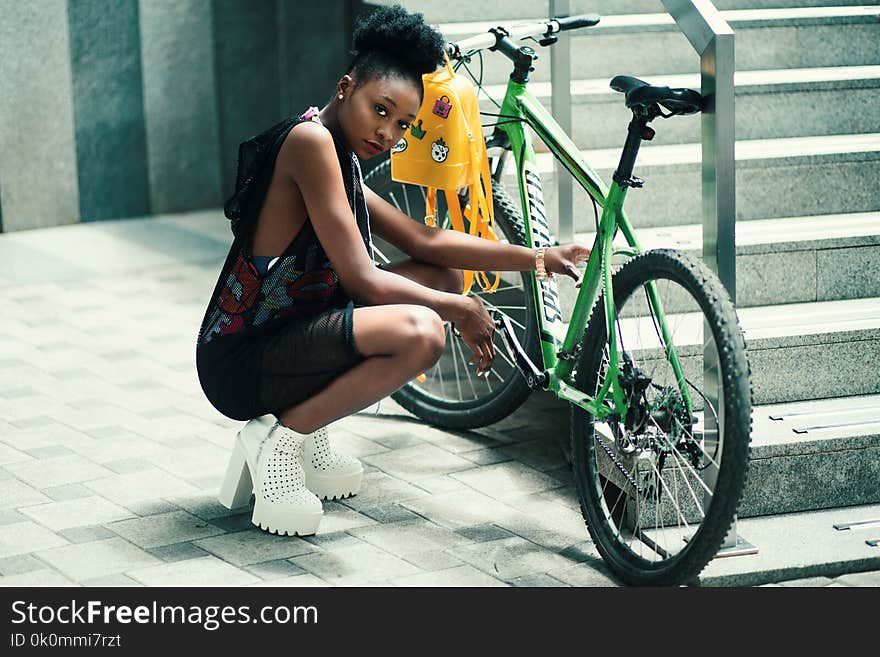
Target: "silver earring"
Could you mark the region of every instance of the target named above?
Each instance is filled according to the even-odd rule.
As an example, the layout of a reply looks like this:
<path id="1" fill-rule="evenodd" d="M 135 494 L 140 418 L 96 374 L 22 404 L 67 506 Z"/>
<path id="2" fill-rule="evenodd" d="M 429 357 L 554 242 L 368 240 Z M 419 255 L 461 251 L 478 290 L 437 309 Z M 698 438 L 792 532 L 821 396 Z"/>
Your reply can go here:
<path id="1" fill-rule="evenodd" d="M 339 94 L 338 98 L 341 100 L 345 99 L 343 94 Z"/>

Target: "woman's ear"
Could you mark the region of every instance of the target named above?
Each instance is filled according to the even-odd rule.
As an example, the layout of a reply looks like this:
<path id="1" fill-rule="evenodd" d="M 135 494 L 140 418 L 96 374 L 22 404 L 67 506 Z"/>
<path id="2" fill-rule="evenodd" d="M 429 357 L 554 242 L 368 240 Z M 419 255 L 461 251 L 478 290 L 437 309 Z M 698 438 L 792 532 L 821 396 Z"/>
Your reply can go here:
<path id="1" fill-rule="evenodd" d="M 343 97 L 348 97 L 354 89 L 354 83 L 353 78 L 347 74 L 338 80 L 336 94 L 338 98 L 341 94 Z"/>

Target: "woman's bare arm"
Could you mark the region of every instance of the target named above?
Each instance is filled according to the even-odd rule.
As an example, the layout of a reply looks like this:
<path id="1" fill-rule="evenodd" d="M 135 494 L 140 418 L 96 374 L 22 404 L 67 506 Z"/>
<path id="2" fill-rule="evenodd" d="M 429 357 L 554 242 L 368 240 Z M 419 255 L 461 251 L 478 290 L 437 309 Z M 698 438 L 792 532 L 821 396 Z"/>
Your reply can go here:
<path id="1" fill-rule="evenodd" d="M 411 256 L 423 262 L 450 268 L 486 271 L 532 271 L 536 269 L 537 249 L 497 242 L 457 231 L 424 226 L 420 221 L 415 221 L 368 188 L 365 192 L 371 219 L 375 232 Z M 591 249 L 577 244 L 549 248 L 545 258 L 547 272 L 566 274 L 578 282 L 581 276 L 576 266 L 578 261 L 586 260 Z"/>
<path id="2" fill-rule="evenodd" d="M 461 295 L 442 292 L 423 286 L 402 276 L 378 269 L 367 251 L 348 202 L 332 136 L 325 127 L 312 123 L 296 125 L 289 133 L 279 155 L 278 165 L 289 180 L 297 185 L 302 195 L 316 234 L 345 290 L 354 300 L 371 305 L 382 305 L 392 303 L 412 303 L 433 308 L 444 320 L 459 321 L 474 313 L 473 303 Z"/>

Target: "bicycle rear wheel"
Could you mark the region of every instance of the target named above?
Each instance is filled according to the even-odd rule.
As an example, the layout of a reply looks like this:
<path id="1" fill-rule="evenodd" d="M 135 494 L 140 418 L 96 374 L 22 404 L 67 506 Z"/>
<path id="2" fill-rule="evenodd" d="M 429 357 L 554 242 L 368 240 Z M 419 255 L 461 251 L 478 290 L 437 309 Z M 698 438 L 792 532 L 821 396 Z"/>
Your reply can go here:
<path id="1" fill-rule="evenodd" d="M 572 463 L 581 510 L 596 547 L 613 571 L 626 583 L 642 585 L 676 585 L 693 581 L 717 552 L 730 527 L 743 491 L 749 454 L 751 398 L 750 373 L 741 329 L 731 300 L 715 274 L 703 264 L 673 250 L 655 250 L 630 259 L 613 277 L 620 375 L 632 404 L 625 418 L 609 416 L 602 424 L 577 406 L 571 408 Z M 595 395 L 603 383 L 610 356 L 603 301 L 601 297 L 586 328 L 581 355 L 575 370 L 575 380 L 580 390 Z M 693 404 L 693 415 L 689 414 L 669 360 L 654 309 L 648 299 L 648 283 L 655 285 Z"/>
<path id="2" fill-rule="evenodd" d="M 500 331 L 495 332 L 494 340 L 496 356 L 488 377 L 478 377 L 468 364 L 472 353 L 450 322 L 446 322 L 446 347 L 438 362 L 424 374 L 424 381 L 416 379 L 403 386 L 391 395 L 401 406 L 426 422 L 441 427 L 463 429 L 483 427 L 498 421 L 514 412 L 531 393 L 520 371 L 509 357 Z M 496 318 L 507 315 L 521 344 L 534 362 L 542 362 L 536 324 L 532 282 L 529 272 L 499 272 L 501 278 L 497 290 L 492 293 L 483 292 L 476 280 L 469 293 L 480 297 L 489 313 Z M 365 176 L 365 182 L 378 194 L 409 216 L 419 220 L 425 214 L 425 188 L 393 181 L 390 174 L 390 160 L 379 165 Z M 518 208 L 499 183 L 493 181 L 494 223 L 499 242 L 525 246 L 525 230 Z M 387 262 L 394 257 L 396 249 L 376 238 L 374 248 L 374 258 Z M 442 194 L 438 195 L 438 226 L 449 228 L 448 215 L 442 202 Z M 495 272 L 487 272 L 490 281 L 494 280 Z"/>

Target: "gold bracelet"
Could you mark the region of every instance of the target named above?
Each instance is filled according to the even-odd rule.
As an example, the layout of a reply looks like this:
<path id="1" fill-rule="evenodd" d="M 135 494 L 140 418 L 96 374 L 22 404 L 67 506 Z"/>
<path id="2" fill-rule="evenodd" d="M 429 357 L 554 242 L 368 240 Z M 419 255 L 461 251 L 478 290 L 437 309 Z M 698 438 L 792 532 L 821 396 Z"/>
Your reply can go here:
<path id="1" fill-rule="evenodd" d="M 545 252 L 545 247 L 539 247 L 536 252 L 536 277 L 539 279 L 545 279 L 549 278 L 548 274 L 545 268 L 544 258 Z"/>

